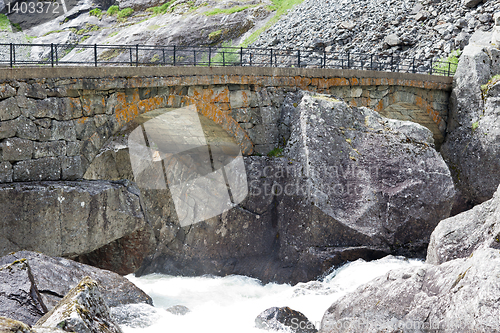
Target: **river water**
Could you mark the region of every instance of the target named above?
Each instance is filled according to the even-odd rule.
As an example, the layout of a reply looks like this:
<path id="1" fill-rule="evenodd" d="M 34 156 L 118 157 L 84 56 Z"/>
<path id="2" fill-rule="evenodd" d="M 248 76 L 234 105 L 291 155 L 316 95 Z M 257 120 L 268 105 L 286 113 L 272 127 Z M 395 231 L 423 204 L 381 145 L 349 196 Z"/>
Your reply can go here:
<path id="1" fill-rule="evenodd" d="M 155 307 L 144 305 L 128 305 L 113 309 L 113 314 L 118 318 L 124 333 L 183 332 L 254 333 L 265 332 L 254 327 L 254 320 L 258 314 L 268 308 L 287 306 L 303 313 L 319 328 L 323 314 L 334 301 L 374 278 L 383 275 L 390 270 L 412 266 L 421 265 L 423 261 L 389 256 L 372 262 L 360 260 L 347 264 L 333 271 L 322 279 L 293 286 L 286 284 L 261 284 L 259 280 L 243 276 L 215 277 L 211 276 L 195 277 L 183 277 L 153 274 L 137 278 L 131 274 L 127 278 L 150 295 L 153 299 Z M 186 305 L 191 311 L 183 316 L 170 313 L 165 310 L 174 305 Z"/>

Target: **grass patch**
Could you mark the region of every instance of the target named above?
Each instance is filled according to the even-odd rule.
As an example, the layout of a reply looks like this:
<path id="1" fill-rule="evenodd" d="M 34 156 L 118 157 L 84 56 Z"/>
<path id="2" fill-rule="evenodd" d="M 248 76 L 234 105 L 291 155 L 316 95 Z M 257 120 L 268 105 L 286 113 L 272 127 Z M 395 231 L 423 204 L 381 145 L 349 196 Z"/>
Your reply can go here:
<path id="1" fill-rule="evenodd" d="M 291 9 L 294 6 L 299 4 L 303 2 L 303 0 L 272 0 L 273 4 L 267 8 L 272 11 L 276 11 L 275 15 L 262 27 L 250 35 L 240 46 L 244 47 L 248 47 L 249 45 L 257 40 L 261 33 L 268 29 L 273 25 L 280 19 L 283 14 L 286 14 L 287 10 Z"/>
<path id="2" fill-rule="evenodd" d="M 7 16 L 3 14 L 0 14 L 0 31 L 4 31 L 11 32 L 12 30 L 12 28 L 9 20 Z"/>
<path id="3" fill-rule="evenodd" d="M 223 49 L 226 48 L 230 48 L 232 45 L 230 41 L 221 44 L 222 49 L 218 50 L 218 53 L 211 58 L 211 66 L 229 66 L 240 63 L 240 53 L 238 48 L 230 49 Z M 206 62 L 203 59 L 202 62 Z M 207 61 L 208 63 L 208 58 Z"/>
<path id="4" fill-rule="evenodd" d="M 114 32 L 108 35 L 108 39 L 110 37 L 113 37 L 119 34 L 119 32 L 117 31 Z"/>
<path id="5" fill-rule="evenodd" d="M 217 15 L 221 14 L 225 14 L 227 15 L 235 13 L 240 12 L 249 8 L 255 7 L 258 5 L 245 5 L 247 6 L 242 6 L 234 7 L 227 9 L 223 9 L 217 8 L 203 13 L 204 15 L 209 16 Z"/>
<path id="6" fill-rule="evenodd" d="M 217 40 L 221 37 L 222 33 L 222 29 L 215 31 L 210 33 L 209 36 L 208 36 L 211 41 L 213 41 Z"/>
<path id="7" fill-rule="evenodd" d="M 80 44 L 81 43 L 88 39 L 89 38 L 91 37 L 88 35 L 87 36 L 83 36 L 80 40 Z"/>
<path id="8" fill-rule="evenodd" d="M 101 9 L 97 8 L 90 10 L 89 14 L 90 16 L 94 16 L 100 19 L 101 19 L 103 14 Z"/>
<path id="9" fill-rule="evenodd" d="M 459 50 L 455 50 L 450 53 L 448 57 L 444 57 L 439 59 L 433 66 L 432 70 L 434 75 L 441 75 L 443 76 L 448 75 L 448 71 L 452 76 L 456 71 L 457 67 L 461 53 L 461 51 Z"/>
<path id="10" fill-rule="evenodd" d="M 106 14 L 110 16 L 117 15 L 119 12 L 119 6 L 117 5 L 112 5 L 114 6 L 110 6 L 107 11 Z"/>
<path id="11" fill-rule="evenodd" d="M 158 15 L 162 15 L 166 13 L 175 0 L 171 0 L 173 1 L 169 1 L 164 4 L 160 6 L 152 7 L 147 9 L 147 11 L 153 12 L 153 14 Z"/>
<path id="12" fill-rule="evenodd" d="M 11 24 L 13 28 L 13 32 L 22 32 L 22 28 L 20 24 L 16 23 L 11 23 Z"/>
<path id="13" fill-rule="evenodd" d="M 77 35 L 82 35 L 91 32 L 97 31 L 100 29 L 99 26 L 86 23 L 85 28 L 81 29 L 77 31 L 76 32 Z"/>
<path id="14" fill-rule="evenodd" d="M 133 9 L 129 7 L 130 8 L 124 8 L 123 10 L 119 11 L 117 15 L 118 19 L 124 19 L 132 15 L 134 11 Z"/>
<path id="15" fill-rule="evenodd" d="M 43 35 L 42 36 L 42 37 L 55 33 L 59 33 L 63 31 L 64 30 L 52 30 L 54 31 L 50 31 L 46 33 Z"/>
<path id="16" fill-rule="evenodd" d="M 104 51 L 99 55 L 98 60 L 103 61 L 107 61 L 117 57 L 118 56 L 123 53 L 126 52 L 126 49 L 121 49 L 115 48 L 117 49 L 113 49 Z"/>
<path id="17" fill-rule="evenodd" d="M 269 157 L 282 157 L 283 155 L 283 148 L 277 147 L 270 151 L 267 155 Z"/>

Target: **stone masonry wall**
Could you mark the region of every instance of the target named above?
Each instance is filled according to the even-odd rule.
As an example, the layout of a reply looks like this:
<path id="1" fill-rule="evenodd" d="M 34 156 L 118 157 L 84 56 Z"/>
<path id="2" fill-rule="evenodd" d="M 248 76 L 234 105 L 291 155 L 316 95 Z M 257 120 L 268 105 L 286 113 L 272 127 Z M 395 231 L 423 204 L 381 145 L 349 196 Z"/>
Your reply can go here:
<path id="1" fill-rule="evenodd" d="M 240 144 L 243 154 L 249 155 L 255 152 L 265 154 L 280 144 L 283 138 L 280 129 L 281 109 L 287 92 L 305 90 L 331 94 L 344 99 L 352 105 L 365 105 L 381 111 L 393 103 L 412 103 L 426 111 L 440 129 L 445 130 L 448 97 L 451 84 L 444 82 L 431 82 L 403 79 L 365 78 L 321 76 L 313 71 L 294 76 L 271 69 L 268 75 L 219 74 L 150 76 L 144 77 L 126 75 L 118 77 L 49 78 L 31 78 L 6 79 L 0 83 L 0 183 L 26 181 L 51 180 L 72 180 L 81 178 L 103 145 L 123 126 L 138 115 L 158 108 L 173 107 L 195 104 L 199 112 L 218 123 Z M 236 69 L 243 72 L 248 69 Z"/>

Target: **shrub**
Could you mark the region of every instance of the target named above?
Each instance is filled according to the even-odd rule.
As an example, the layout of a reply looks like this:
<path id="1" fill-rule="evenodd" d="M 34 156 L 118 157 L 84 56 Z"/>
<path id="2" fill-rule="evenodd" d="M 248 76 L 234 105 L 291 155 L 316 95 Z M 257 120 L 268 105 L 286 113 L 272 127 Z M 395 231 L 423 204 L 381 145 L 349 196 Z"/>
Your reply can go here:
<path id="1" fill-rule="evenodd" d="M 455 50 L 450 53 L 448 57 L 445 57 L 441 58 L 433 64 L 433 66 L 432 70 L 434 75 L 443 75 L 454 74 L 456 71 L 459 60 L 460 54 L 461 56 L 461 51 L 459 50 Z"/>
<path id="2" fill-rule="evenodd" d="M 131 8 L 124 8 L 124 9 L 118 12 L 117 16 L 119 19 L 123 19 L 130 16 L 135 11 Z"/>
<path id="3" fill-rule="evenodd" d="M 91 16 L 95 16 L 99 18 L 99 20 L 102 16 L 102 10 L 98 8 L 97 8 L 90 10 L 89 15 Z"/>
<path id="4" fill-rule="evenodd" d="M 174 1 L 174 0 L 170 1 L 169 1 L 164 4 L 160 6 L 152 7 L 147 10 L 152 12 L 156 15 L 165 14 L 168 10 Z"/>
<path id="5" fill-rule="evenodd" d="M 114 5 L 109 7 L 106 13 L 111 16 L 118 14 L 119 10 L 119 6 L 118 5 Z"/>

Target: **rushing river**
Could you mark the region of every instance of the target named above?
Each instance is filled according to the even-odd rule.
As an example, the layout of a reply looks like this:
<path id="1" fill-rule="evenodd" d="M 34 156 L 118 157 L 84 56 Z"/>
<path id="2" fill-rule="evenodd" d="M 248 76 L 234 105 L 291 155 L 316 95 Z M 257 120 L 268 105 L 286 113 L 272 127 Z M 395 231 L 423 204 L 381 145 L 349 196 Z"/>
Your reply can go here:
<path id="1" fill-rule="evenodd" d="M 156 308 L 145 305 L 131 305 L 113 309 L 115 315 L 122 318 L 121 325 L 125 333 L 188 332 L 248 333 L 265 332 L 254 327 L 254 320 L 259 313 L 268 308 L 275 306 L 287 306 L 303 313 L 319 328 L 322 317 L 327 308 L 337 299 L 376 277 L 384 274 L 389 270 L 423 264 L 418 260 L 408 260 L 402 257 L 388 257 L 370 262 L 359 260 L 340 267 L 321 280 L 298 284 L 294 286 L 272 283 L 263 285 L 258 280 L 242 276 L 214 277 L 180 277 L 154 274 L 138 278 L 132 275 L 126 277 L 151 296 Z M 191 311 L 183 316 L 170 313 L 165 310 L 174 305 L 186 305 Z"/>

